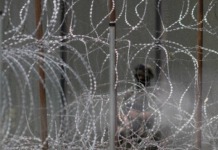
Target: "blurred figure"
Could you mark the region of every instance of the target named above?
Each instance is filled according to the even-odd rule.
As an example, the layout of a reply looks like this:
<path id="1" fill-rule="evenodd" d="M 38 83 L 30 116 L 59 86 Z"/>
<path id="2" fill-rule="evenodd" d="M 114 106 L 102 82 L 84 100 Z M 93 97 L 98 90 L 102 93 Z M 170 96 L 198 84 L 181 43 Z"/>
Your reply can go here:
<path id="1" fill-rule="evenodd" d="M 127 148 L 131 147 L 132 140 L 137 141 L 138 143 L 142 142 L 143 137 L 144 138 L 148 138 L 154 141 L 158 141 L 161 137 L 161 133 L 156 133 L 154 134 L 148 131 L 153 129 L 154 122 L 154 112 L 152 108 L 153 99 L 152 95 L 149 95 L 149 90 L 151 83 L 151 79 L 154 78 L 154 75 L 151 68 L 142 64 L 140 64 L 135 67 L 134 71 L 134 75 L 136 80 L 136 87 L 132 90 L 124 94 L 123 102 L 120 107 L 119 112 L 119 126 L 118 130 L 119 136 L 121 143 L 125 143 Z M 157 146 L 149 146 L 145 149 L 148 150 L 157 150 Z"/>
<path id="2" fill-rule="evenodd" d="M 146 66 L 146 67 L 142 64 L 140 64 L 136 66 L 135 69 L 135 74 L 134 74 L 137 84 L 138 84 L 137 89 L 142 89 L 146 87 L 150 86 L 151 82 L 151 79 L 155 77 L 154 76 L 151 68 L 149 67 L 151 66 Z"/>

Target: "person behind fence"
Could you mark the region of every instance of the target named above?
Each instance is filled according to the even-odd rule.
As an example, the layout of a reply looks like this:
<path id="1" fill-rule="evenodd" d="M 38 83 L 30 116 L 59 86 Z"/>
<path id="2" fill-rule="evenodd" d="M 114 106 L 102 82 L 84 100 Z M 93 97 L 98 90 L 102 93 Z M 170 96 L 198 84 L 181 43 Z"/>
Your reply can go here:
<path id="1" fill-rule="evenodd" d="M 160 140 L 161 136 L 160 132 L 156 133 L 149 133 L 149 130 L 152 130 L 154 126 L 155 116 L 154 112 L 156 103 L 155 102 L 151 93 L 152 89 L 150 86 L 151 84 L 151 79 L 155 77 L 152 71 L 151 67 L 143 65 L 144 64 L 140 64 L 135 67 L 134 74 L 136 81 L 134 88 L 126 92 L 123 97 L 122 104 L 120 105 L 118 117 L 119 119 L 119 132 L 119 137 L 121 144 L 125 140 L 123 139 L 127 139 L 130 145 L 132 144 L 130 143 L 132 139 L 136 140 L 137 142 L 141 142 L 142 138 L 146 138 L 148 137 L 152 140 L 156 141 Z M 155 146 L 149 148 L 149 150 L 155 150 L 158 148 Z"/>

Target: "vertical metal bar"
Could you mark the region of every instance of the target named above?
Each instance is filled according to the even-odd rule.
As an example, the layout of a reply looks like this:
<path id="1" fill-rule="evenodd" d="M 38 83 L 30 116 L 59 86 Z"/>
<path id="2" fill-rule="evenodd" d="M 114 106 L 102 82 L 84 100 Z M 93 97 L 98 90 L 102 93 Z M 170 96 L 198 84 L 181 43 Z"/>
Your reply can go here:
<path id="1" fill-rule="evenodd" d="M 0 100 L 2 100 L 2 52 L 3 54 L 2 50 L 3 50 L 2 46 L 3 34 L 2 35 L 3 27 L 3 20 L 2 13 L 0 10 Z"/>
<path id="2" fill-rule="evenodd" d="M 3 78 L 2 73 L 2 65 L 3 59 L 2 61 L 3 57 L 2 55 L 3 53 L 2 41 L 3 39 L 3 32 L 2 34 L 3 30 L 3 20 L 2 13 L 0 10 L 0 101 L 4 101 L 2 99 L 2 93 L 3 95 L 2 88 L 2 83 L 3 79 L 2 76 Z M 3 149 L 3 147 L 1 144 L 0 149 Z"/>
<path id="3" fill-rule="evenodd" d="M 48 135 L 47 122 L 47 117 L 46 100 L 46 92 L 45 88 L 43 84 L 45 84 L 45 73 L 43 69 L 43 62 L 41 61 L 39 61 L 39 66 L 38 70 L 40 77 L 42 80 L 43 81 L 39 81 L 39 91 L 40 105 L 40 109 L 41 127 L 41 138 L 43 145 L 42 149 L 45 150 L 49 149 L 48 148 L 48 141 L 46 141 L 47 135 Z M 41 19 L 41 5 L 41 0 L 35 0 L 35 15 L 36 25 L 38 28 L 36 34 L 36 38 L 39 40 L 41 40 L 43 36 L 43 30 L 42 23 L 40 19 Z M 43 60 L 43 55 L 44 51 L 42 48 L 40 51 L 40 56 Z"/>
<path id="4" fill-rule="evenodd" d="M 155 3 L 155 9 L 156 9 L 155 13 L 156 11 L 155 16 L 155 37 L 157 41 L 156 40 L 157 47 L 156 45 L 155 60 L 156 58 L 155 62 L 157 66 L 156 67 L 155 71 L 156 75 L 156 79 L 157 81 L 160 80 L 160 68 L 162 64 L 161 59 L 161 51 L 159 46 L 158 45 L 160 44 L 161 36 L 160 38 L 162 28 L 161 25 L 161 14 L 162 12 L 161 7 L 161 3 L 163 3 L 159 0 L 156 0 Z"/>
<path id="5" fill-rule="evenodd" d="M 66 4 L 65 0 L 61 0 L 60 3 L 61 1 L 61 9 L 62 7 L 61 12 L 61 30 L 60 34 L 62 37 L 66 36 L 68 32 L 66 24 L 66 19 L 65 15 L 66 11 Z M 66 62 L 67 57 L 66 52 L 66 48 L 65 46 L 61 46 L 60 48 L 61 50 L 60 54 L 61 58 L 64 61 L 62 62 Z M 65 82 L 66 82 L 64 77 L 63 76 L 62 74 L 61 76 L 61 86 L 63 90 L 63 91 L 65 95 Z M 67 41 L 65 40 L 60 41 L 63 43 Z M 64 103 L 66 103 L 62 101 L 62 104 L 65 105 Z M 64 68 L 62 65 L 62 69 L 64 70 Z"/>
<path id="6" fill-rule="evenodd" d="M 66 8 L 65 0 L 61 0 L 61 9 L 62 7 L 61 12 L 61 33 L 60 33 L 62 37 L 66 36 L 68 31 L 67 29 L 66 22 L 65 14 Z M 62 46 L 60 47 L 61 51 L 60 55 L 64 63 L 65 62 L 66 62 L 67 57 L 66 52 L 66 47 L 64 46 Z M 63 76 L 62 74 L 61 76 L 61 86 L 63 90 L 63 91 L 65 95 L 65 82 L 66 82 L 64 77 Z M 60 41 L 63 43 L 67 41 L 65 40 Z M 63 103 L 66 103 L 62 101 L 63 105 L 66 105 Z M 62 69 L 64 70 L 64 68 L 62 65 Z"/>
<path id="7" fill-rule="evenodd" d="M 196 110 L 196 143 L 195 147 L 200 150 L 202 145 L 201 143 L 202 139 L 202 133 L 201 129 L 202 123 L 202 72 L 203 64 L 202 60 L 203 56 L 203 52 L 202 48 L 203 44 L 203 8 L 203 0 L 198 0 L 198 22 L 197 45 L 198 45 L 197 52 L 198 70 L 198 76 L 196 88 L 196 105 L 197 103 Z"/>
<path id="8" fill-rule="evenodd" d="M 66 119 L 65 121 L 66 111 L 65 106 L 67 105 L 66 102 L 67 104 L 65 97 L 66 93 L 66 89 L 65 84 L 66 86 L 66 81 L 64 76 L 63 73 L 61 73 L 60 78 L 60 82 L 63 93 L 61 91 L 61 101 L 63 109 L 61 117 L 62 133 L 63 134 L 65 133 L 65 129 Z M 60 34 L 62 37 L 66 36 L 68 32 L 66 24 L 66 15 L 65 17 L 66 9 L 66 2 L 65 0 L 61 0 L 60 2 L 61 10 L 61 14 L 60 18 L 61 28 Z M 60 56 L 64 63 L 66 63 L 67 57 L 66 47 L 62 45 L 60 48 L 61 52 L 60 51 Z M 64 73 L 65 71 L 65 69 L 63 65 L 61 65 L 61 67 L 63 71 Z M 61 42 L 63 43 L 67 41 L 63 39 Z"/>
<path id="9" fill-rule="evenodd" d="M 110 83 L 110 131 L 109 146 L 110 150 L 115 150 L 116 133 L 117 129 L 117 103 L 116 98 L 117 96 L 115 84 L 116 80 L 115 69 L 115 63 L 116 59 L 115 48 L 116 30 L 116 25 L 115 21 L 116 17 L 115 10 L 115 0 L 109 0 L 109 10 L 111 14 L 110 15 L 110 24 L 109 22 L 110 30 L 109 28 L 110 36 L 109 48 L 110 52 L 110 81 L 109 79 Z"/>
<path id="10" fill-rule="evenodd" d="M 117 116 L 116 109 L 116 97 L 115 80 L 115 65 L 114 61 L 115 61 L 114 57 L 115 57 L 114 51 L 115 47 L 114 48 L 115 44 L 114 40 L 115 36 L 114 31 L 115 33 L 115 27 L 110 27 L 110 81 L 109 79 L 110 83 L 110 135 L 110 148 L 111 150 L 115 149 L 115 142 L 116 124 L 116 120 Z"/>

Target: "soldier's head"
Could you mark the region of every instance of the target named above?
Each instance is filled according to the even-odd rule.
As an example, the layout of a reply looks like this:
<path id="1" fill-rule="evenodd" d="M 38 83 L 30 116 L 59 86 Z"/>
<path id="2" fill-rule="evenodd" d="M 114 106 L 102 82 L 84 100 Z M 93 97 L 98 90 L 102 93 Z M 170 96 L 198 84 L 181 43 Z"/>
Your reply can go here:
<path id="1" fill-rule="evenodd" d="M 144 67 L 146 66 L 142 64 L 140 64 L 136 66 L 135 69 L 135 76 L 136 80 L 139 85 L 137 85 L 137 89 L 138 88 L 142 87 L 142 85 L 145 87 L 150 86 L 150 81 L 154 76 L 154 75 L 151 68 L 148 66 Z"/>

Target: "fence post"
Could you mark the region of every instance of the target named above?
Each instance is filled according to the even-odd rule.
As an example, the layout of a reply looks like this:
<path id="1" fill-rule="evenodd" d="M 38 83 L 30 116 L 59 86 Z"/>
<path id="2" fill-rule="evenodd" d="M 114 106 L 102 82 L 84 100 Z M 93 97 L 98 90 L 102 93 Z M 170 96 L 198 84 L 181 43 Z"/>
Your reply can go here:
<path id="1" fill-rule="evenodd" d="M 46 140 L 48 135 L 47 120 L 47 116 L 46 99 L 46 91 L 44 86 L 45 82 L 45 73 L 43 69 L 43 61 L 39 60 L 39 66 L 38 70 L 41 81 L 39 81 L 39 86 L 40 110 L 41 134 L 41 138 L 43 146 L 42 149 L 44 150 L 48 150 L 48 141 Z M 36 33 L 36 37 L 39 41 L 42 40 L 43 34 L 43 29 L 41 19 L 41 10 L 42 12 L 41 5 L 41 0 L 35 0 L 35 17 L 37 29 Z M 42 48 L 39 53 L 40 53 L 41 60 L 42 59 L 45 57 L 43 55 L 44 51 Z"/>
<path id="2" fill-rule="evenodd" d="M 162 65 L 161 59 L 162 55 L 161 50 L 159 45 L 161 44 L 161 36 L 160 38 L 162 30 L 161 23 L 162 11 L 161 9 L 162 5 L 162 1 L 158 0 L 156 0 L 155 3 L 155 7 L 156 11 L 155 16 L 155 31 L 156 45 L 155 56 L 156 70 L 155 68 L 156 77 L 156 81 L 161 80 L 160 67 L 161 69 Z"/>
<path id="3" fill-rule="evenodd" d="M 3 50 L 2 45 L 3 35 L 2 31 L 3 33 L 3 22 L 2 11 L 0 11 L 0 100 L 2 100 L 2 63 L 3 55 L 2 57 Z"/>
<path id="4" fill-rule="evenodd" d="M 66 108 L 67 104 L 66 95 L 66 82 L 65 78 L 63 74 L 64 73 L 66 73 L 64 65 L 61 65 L 61 68 L 63 71 L 60 76 L 60 80 L 61 88 L 62 91 L 60 91 L 61 97 L 62 108 L 60 120 L 61 122 L 61 129 L 62 131 L 60 136 L 63 136 L 66 132 L 66 127 L 67 121 L 66 116 L 67 112 Z M 66 2 L 65 0 L 61 0 L 60 3 L 61 11 L 60 22 L 61 26 L 60 33 L 61 37 L 62 37 L 66 36 L 68 32 L 67 25 L 66 21 L 67 17 L 65 17 L 66 9 Z M 65 45 L 64 47 L 64 43 L 68 40 L 64 39 L 62 41 L 61 39 L 62 46 L 61 44 L 60 51 L 61 49 L 60 56 L 62 60 L 64 64 L 67 60 L 67 49 Z"/>
<path id="5" fill-rule="evenodd" d="M 198 77 L 196 87 L 196 111 L 195 115 L 196 119 L 196 140 L 195 147 L 200 150 L 202 146 L 202 132 L 201 128 L 202 124 L 202 73 L 203 61 L 202 63 L 203 53 L 202 47 L 203 45 L 203 0 L 198 0 L 198 25 L 197 42 L 197 52 L 198 70 Z"/>
<path id="6" fill-rule="evenodd" d="M 109 0 L 109 8 L 110 14 L 109 19 L 110 17 L 109 28 L 109 33 L 110 37 L 109 41 L 110 59 L 110 71 L 109 69 L 110 83 L 110 131 L 109 146 L 110 150 L 115 150 L 116 135 L 117 127 L 117 103 L 116 98 L 117 96 L 115 84 L 116 84 L 116 80 L 115 65 L 116 58 L 115 49 L 116 30 L 116 25 L 115 18 L 116 20 L 115 9 L 115 0 Z"/>

